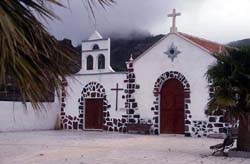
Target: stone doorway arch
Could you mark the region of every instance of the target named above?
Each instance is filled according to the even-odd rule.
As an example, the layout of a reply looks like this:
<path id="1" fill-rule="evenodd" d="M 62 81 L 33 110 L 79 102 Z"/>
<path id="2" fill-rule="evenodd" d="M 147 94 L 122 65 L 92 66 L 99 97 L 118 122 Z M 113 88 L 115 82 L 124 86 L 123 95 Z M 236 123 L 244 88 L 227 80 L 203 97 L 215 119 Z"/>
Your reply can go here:
<path id="1" fill-rule="evenodd" d="M 154 106 L 150 109 L 154 112 L 154 116 L 153 119 L 154 125 L 153 129 L 154 134 L 160 134 L 160 109 L 161 111 L 160 96 L 161 96 L 160 92 L 164 84 L 167 80 L 173 79 L 177 80 L 182 84 L 184 91 L 184 132 L 186 136 L 191 136 L 190 129 L 191 123 L 191 119 L 192 117 L 191 112 L 189 108 L 190 102 L 191 104 L 190 95 L 190 85 L 187 80 L 185 76 L 180 73 L 176 71 L 170 71 L 162 74 L 158 77 L 154 85 L 153 93 L 155 97 L 155 101 L 153 102 Z"/>
<path id="2" fill-rule="evenodd" d="M 96 107 L 96 103 L 98 100 L 98 103 L 101 102 L 100 106 L 97 107 L 100 108 L 98 112 L 102 112 L 103 113 L 99 113 L 101 118 L 98 117 L 98 118 L 97 122 L 101 120 L 101 122 L 97 125 L 92 124 L 94 125 L 93 129 L 96 125 L 98 128 L 96 129 L 103 128 L 104 128 L 104 120 L 106 120 L 106 117 L 109 117 L 109 113 L 107 110 L 110 106 L 107 101 L 105 88 L 100 84 L 96 82 L 91 82 L 87 84 L 86 84 L 83 89 L 81 94 L 81 98 L 79 100 L 80 105 L 79 106 L 79 118 L 80 124 L 82 129 L 86 129 L 86 117 L 88 116 L 93 117 L 93 113 L 90 113 L 89 109 L 87 114 L 86 110 L 86 106 L 93 104 L 95 108 Z M 93 122 L 95 121 L 91 120 L 92 123 L 95 123 Z M 98 111 L 93 111 L 96 112 Z"/>

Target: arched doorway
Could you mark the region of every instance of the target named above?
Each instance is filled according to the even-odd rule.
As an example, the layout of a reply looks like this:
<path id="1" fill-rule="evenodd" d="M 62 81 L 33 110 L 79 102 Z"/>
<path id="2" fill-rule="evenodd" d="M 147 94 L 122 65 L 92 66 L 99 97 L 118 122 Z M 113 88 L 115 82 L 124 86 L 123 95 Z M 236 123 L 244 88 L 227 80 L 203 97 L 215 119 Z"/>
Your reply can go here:
<path id="1" fill-rule="evenodd" d="M 184 134 L 185 127 L 184 122 L 184 88 L 182 84 L 179 80 L 175 79 L 169 79 L 162 85 L 160 93 L 160 133 L 182 134 Z"/>
<path id="2" fill-rule="evenodd" d="M 79 100 L 80 105 L 79 106 L 79 120 L 82 129 L 98 129 L 96 130 L 104 129 L 105 124 L 105 120 L 109 117 L 109 113 L 107 110 L 109 107 L 108 100 L 107 102 L 106 96 L 105 89 L 100 83 L 96 82 L 88 82 L 83 89 L 81 98 Z"/>

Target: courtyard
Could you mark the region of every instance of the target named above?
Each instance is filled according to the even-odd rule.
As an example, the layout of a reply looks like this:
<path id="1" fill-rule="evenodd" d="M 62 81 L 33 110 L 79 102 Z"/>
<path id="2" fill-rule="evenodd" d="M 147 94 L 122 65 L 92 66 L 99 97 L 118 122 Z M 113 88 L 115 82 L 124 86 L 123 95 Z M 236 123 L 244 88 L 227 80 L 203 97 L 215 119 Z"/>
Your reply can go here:
<path id="1" fill-rule="evenodd" d="M 211 156 L 212 151 L 209 150 L 209 146 L 223 141 L 219 139 L 197 138 L 190 138 L 182 136 L 164 135 L 155 136 L 151 135 L 121 134 L 119 133 L 88 131 L 35 131 L 31 132 L 16 132 L 0 133 L 0 164 L 31 164 L 35 163 L 48 164 L 113 164 L 137 164 L 141 163 L 146 164 L 223 164 L 250 164 L 250 159 L 234 158 L 230 158 L 218 156 Z"/>

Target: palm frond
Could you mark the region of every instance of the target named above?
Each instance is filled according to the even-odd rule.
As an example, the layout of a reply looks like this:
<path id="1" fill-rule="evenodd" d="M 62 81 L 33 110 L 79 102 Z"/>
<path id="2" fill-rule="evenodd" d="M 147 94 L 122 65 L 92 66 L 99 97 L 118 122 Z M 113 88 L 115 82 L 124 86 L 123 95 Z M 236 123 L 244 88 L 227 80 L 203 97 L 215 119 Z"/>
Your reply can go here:
<path id="1" fill-rule="evenodd" d="M 110 6 L 114 4 L 116 1 L 114 0 L 82 0 L 82 4 L 83 2 L 84 6 L 88 6 L 88 8 L 89 8 L 91 12 L 93 17 L 95 18 L 95 16 L 94 7 L 98 7 L 96 6 L 99 5 L 104 9 L 106 9 L 106 6 Z"/>
<path id="2" fill-rule="evenodd" d="M 237 50 L 233 50 L 229 51 L 229 54 L 225 56 L 217 56 L 217 61 L 214 65 L 210 66 L 206 74 L 208 80 L 212 82 L 212 87 L 214 87 L 215 92 L 210 99 L 208 103 L 208 107 L 209 111 L 220 109 L 228 110 L 229 114 L 238 118 L 250 114 L 250 73 L 250 51 L 245 49 Z"/>
<path id="3" fill-rule="evenodd" d="M 64 7 L 58 0 L 2 0 L 0 3 L 0 76 L 0 84 L 6 84 L 6 75 L 11 75 L 21 93 L 24 104 L 28 99 L 36 109 L 44 106 L 41 100 L 46 100 L 47 96 L 56 90 L 58 94 L 61 86 L 61 80 L 68 76 L 70 76 L 73 68 L 68 66 L 73 63 L 76 64 L 75 59 L 76 56 L 74 51 L 62 45 L 52 36 L 48 33 L 42 23 L 36 18 L 35 13 L 44 19 L 59 19 L 53 11 L 48 8 L 50 4 Z M 100 0 L 98 1 L 102 6 L 111 4 L 113 0 Z M 95 1 L 91 1 L 90 8 Z"/>

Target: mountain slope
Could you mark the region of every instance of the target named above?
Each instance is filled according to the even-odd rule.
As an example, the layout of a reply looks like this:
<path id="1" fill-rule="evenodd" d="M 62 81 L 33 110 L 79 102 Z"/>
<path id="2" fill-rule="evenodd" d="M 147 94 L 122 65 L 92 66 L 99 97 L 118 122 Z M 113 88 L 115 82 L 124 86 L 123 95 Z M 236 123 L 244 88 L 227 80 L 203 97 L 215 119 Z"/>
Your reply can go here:
<path id="1" fill-rule="evenodd" d="M 137 57 L 159 40 L 165 35 L 158 35 L 156 36 L 147 37 L 136 39 L 129 39 L 131 40 L 121 39 L 111 40 L 111 65 L 114 70 L 118 71 L 122 71 L 126 70 L 126 67 L 125 62 L 129 60 L 131 54 L 133 55 L 133 59 Z"/>
<path id="2" fill-rule="evenodd" d="M 161 39 L 164 35 L 158 35 L 156 36 L 150 36 L 131 39 L 111 39 L 111 64 L 112 68 L 116 71 L 124 71 L 126 70 L 126 66 L 125 62 L 129 60 L 131 54 L 133 54 L 134 59 L 140 55 L 154 44 Z M 81 45 L 77 46 L 78 47 L 73 47 L 70 40 L 66 39 L 63 42 L 67 45 L 75 49 L 76 51 L 76 57 L 78 65 L 75 65 L 75 73 L 79 71 L 81 67 Z M 229 43 L 228 45 L 235 47 L 248 46 L 250 47 L 250 39 L 242 39 L 244 40 L 234 41 Z"/>
<path id="3" fill-rule="evenodd" d="M 242 40 L 234 41 L 229 43 L 230 46 L 237 47 L 242 47 L 243 45 L 243 47 L 247 46 L 248 47 L 249 46 L 250 48 L 250 39 L 244 39 Z"/>

